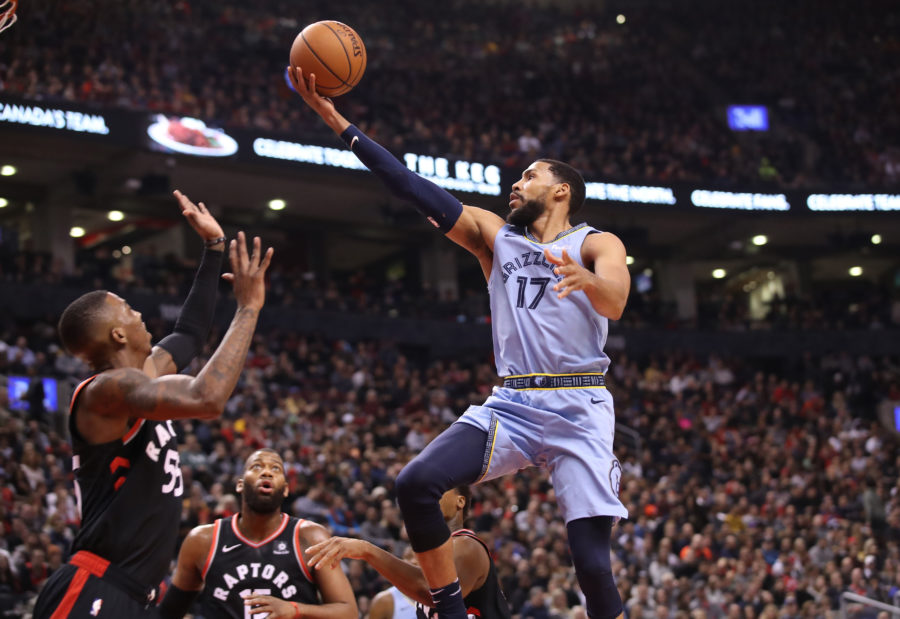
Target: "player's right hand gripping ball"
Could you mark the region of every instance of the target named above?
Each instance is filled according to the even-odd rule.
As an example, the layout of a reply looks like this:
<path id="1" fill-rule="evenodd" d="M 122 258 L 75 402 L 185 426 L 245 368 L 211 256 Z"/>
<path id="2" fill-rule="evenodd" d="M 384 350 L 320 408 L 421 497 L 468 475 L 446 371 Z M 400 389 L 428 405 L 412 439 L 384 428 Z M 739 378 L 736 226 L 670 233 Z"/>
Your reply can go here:
<path id="1" fill-rule="evenodd" d="M 321 96 L 332 97 L 344 94 L 357 85 L 364 73 L 367 62 L 366 50 L 361 37 L 350 26 L 330 19 L 313 23 L 304 28 L 294 40 L 290 53 L 290 66 L 301 68 L 305 76 L 315 74 L 317 91 Z"/>

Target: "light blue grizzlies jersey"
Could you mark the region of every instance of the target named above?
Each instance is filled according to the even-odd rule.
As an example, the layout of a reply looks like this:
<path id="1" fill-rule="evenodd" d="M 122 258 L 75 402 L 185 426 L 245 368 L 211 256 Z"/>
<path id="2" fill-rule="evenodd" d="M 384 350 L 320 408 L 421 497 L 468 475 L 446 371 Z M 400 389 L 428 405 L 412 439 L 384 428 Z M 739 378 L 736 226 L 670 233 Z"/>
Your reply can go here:
<path id="1" fill-rule="evenodd" d="M 604 352 L 609 320 L 595 312 L 585 292 L 577 291 L 560 300 L 552 287 L 564 277 L 553 274 L 554 265 L 547 260 L 543 252 L 547 248 L 558 257 L 564 248 L 573 260 L 582 266 L 581 249 L 585 238 L 597 230 L 583 223 L 561 233 L 553 242 L 539 243 L 527 234 L 525 229 L 507 224 L 498 233 L 495 239 L 493 265 L 488 285 L 490 296 L 493 335 L 497 372 L 500 377 L 537 373 L 561 374 L 606 372 L 610 360 Z"/>

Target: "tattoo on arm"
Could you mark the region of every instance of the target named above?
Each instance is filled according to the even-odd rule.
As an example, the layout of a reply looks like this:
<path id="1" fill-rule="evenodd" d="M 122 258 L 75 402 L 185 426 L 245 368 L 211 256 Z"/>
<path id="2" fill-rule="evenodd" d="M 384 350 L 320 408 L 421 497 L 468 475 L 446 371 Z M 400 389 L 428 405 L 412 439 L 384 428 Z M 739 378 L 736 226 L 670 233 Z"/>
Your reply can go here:
<path id="1" fill-rule="evenodd" d="M 162 419 L 214 417 L 221 413 L 240 376 L 258 319 L 258 310 L 249 308 L 239 308 L 228 331 L 216 351 L 197 377 L 170 374 L 153 380 L 137 369 L 115 370 L 104 374 L 90 390 L 91 395 L 89 407 L 93 412 L 106 415 L 137 417 L 152 419 Z"/>

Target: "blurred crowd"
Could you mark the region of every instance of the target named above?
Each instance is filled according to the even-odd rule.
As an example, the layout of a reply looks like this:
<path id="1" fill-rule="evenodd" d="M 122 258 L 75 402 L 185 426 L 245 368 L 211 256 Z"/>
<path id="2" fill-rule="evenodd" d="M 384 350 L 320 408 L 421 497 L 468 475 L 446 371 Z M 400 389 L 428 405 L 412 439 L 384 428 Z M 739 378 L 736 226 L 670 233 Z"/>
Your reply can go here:
<path id="1" fill-rule="evenodd" d="M 615 451 L 624 466 L 620 494 L 631 515 L 614 529 L 614 567 L 629 619 L 834 617 L 845 590 L 890 602 L 900 590 L 900 459 L 895 436 L 876 421 L 883 402 L 900 402 L 900 359 L 806 355 L 793 363 L 661 353 L 645 360 L 616 354 L 608 377 L 619 423 Z M 435 359 L 384 341 L 341 341 L 274 331 L 257 334 L 240 383 L 220 420 L 180 424 L 181 455 L 186 488 L 180 535 L 239 508 L 233 487 L 245 457 L 255 448 L 270 446 L 283 454 L 290 488 L 287 511 L 325 524 L 336 534 L 362 537 L 401 556 L 408 544 L 394 497 L 394 481 L 402 466 L 472 403 L 481 403 L 498 381 L 487 357 Z M 0 391 L 0 609 L 26 605 L 50 573 L 66 560 L 78 518 L 71 485 L 70 456 L 61 412 L 27 410 Z M 502 585 L 515 615 L 523 619 L 584 619 L 583 601 L 571 566 L 565 534 L 546 474 L 530 471 L 475 487 L 470 523 L 492 548 Z M 39 321 L 19 324 L 1 334 L 0 361 L 5 374 L 55 375 L 68 391 L 88 370 L 57 347 L 53 326 Z M 344 562 L 363 614 L 372 596 L 388 584 L 359 561 Z M 204 354 L 208 355 L 222 333 L 214 332 Z M 150 323 L 157 337 L 165 333 L 166 324 Z"/>
<path id="2" fill-rule="evenodd" d="M 635 273 L 626 313 L 618 324 L 624 328 L 717 331 L 775 331 L 892 330 L 900 328 L 900 287 L 890 282 L 874 282 L 861 279 L 815 283 L 802 291 L 786 286 L 782 293 L 762 303 L 761 311 L 753 313 L 749 296 L 736 286 L 697 287 L 697 316 L 687 319 L 679 317 L 676 304 L 662 298 L 657 282 L 643 273 Z M 405 271 L 394 275 L 391 270 L 372 266 L 347 273 L 319 274 L 296 264 L 273 264 L 269 272 L 269 306 L 274 307 L 399 318 L 423 318 L 432 320 L 484 324 L 489 322 L 489 298 L 480 273 L 465 281 L 462 277 L 455 295 L 420 282 Z M 131 294 L 152 295 L 179 305 L 192 280 L 196 264 L 149 248 L 138 248 L 128 257 L 104 247 L 78 253 L 75 269 L 68 274 L 50 254 L 28 251 L 11 251 L 11 247 L 0 244 L 0 287 L 4 282 L 66 287 L 74 291 L 104 288 Z"/>
<path id="3" fill-rule="evenodd" d="M 713 0 L 629 5 L 621 15 L 604 3 L 582 3 L 566 9 L 554 3 L 454 0 L 450 5 L 398 0 L 387 10 L 377 3 L 352 0 L 337 7 L 325 0 L 305 2 L 301 12 L 291 0 L 272 0 L 260 6 L 229 0 L 181 0 L 156 4 L 132 0 L 53 1 L 21 4 L 19 23 L 0 38 L 0 91 L 37 100 L 120 107 L 199 117 L 213 125 L 289 133 L 307 139 L 333 140 L 325 126 L 287 89 L 283 73 L 292 41 L 302 26 L 320 19 L 339 19 L 358 29 L 368 49 L 368 71 L 356 91 L 338 100 L 339 107 L 393 151 L 442 155 L 519 167 L 540 155 L 565 159 L 594 179 L 639 182 L 700 182 L 732 186 L 892 188 L 900 182 L 897 48 L 898 15 L 889 0 L 863 0 L 861 5 L 810 0 L 789 3 L 767 0 L 729 11 Z M 726 123 L 726 107 L 731 104 L 755 104 L 767 106 L 771 128 L 764 132 L 733 132 Z"/>

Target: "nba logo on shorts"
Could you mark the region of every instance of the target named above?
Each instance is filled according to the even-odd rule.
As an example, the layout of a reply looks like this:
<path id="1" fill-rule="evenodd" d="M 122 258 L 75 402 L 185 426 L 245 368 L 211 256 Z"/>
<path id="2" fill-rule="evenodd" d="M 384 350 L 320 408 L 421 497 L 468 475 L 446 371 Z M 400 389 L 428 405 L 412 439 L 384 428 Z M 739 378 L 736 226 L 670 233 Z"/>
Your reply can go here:
<path id="1" fill-rule="evenodd" d="M 91 616 L 98 616 L 102 606 L 103 600 L 100 598 L 98 598 L 93 601 L 90 613 Z"/>
<path id="2" fill-rule="evenodd" d="M 535 376 L 533 379 L 536 387 L 542 387 L 545 381 L 545 377 L 543 376 Z"/>
<path id="3" fill-rule="evenodd" d="M 618 460 L 614 459 L 612 462 L 609 474 L 609 477 L 611 488 L 616 496 L 619 496 L 620 483 L 622 472 L 621 466 Z"/>
<path id="4" fill-rule="evenodd" d="M 273 554 L 277 554 L 281 555 L 285 554 L 289 554 L 289 551 L 285 542 L 281 541 L 277 545 L 275 550 L 273 550 Z"/>

